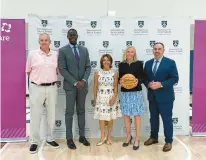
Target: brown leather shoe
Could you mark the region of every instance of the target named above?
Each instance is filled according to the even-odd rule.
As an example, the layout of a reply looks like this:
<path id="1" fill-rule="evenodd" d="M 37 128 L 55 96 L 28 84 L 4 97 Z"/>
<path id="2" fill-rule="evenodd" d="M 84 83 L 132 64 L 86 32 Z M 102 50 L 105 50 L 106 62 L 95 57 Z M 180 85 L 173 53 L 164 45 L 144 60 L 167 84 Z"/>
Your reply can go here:
<path id="1" fill-rule="evenodd" d="M 158 143 L 158 139 L 150 138 L 148 140 L 144 142 L 144 145 L 148 146 L 154 144 Z"/>
<path id="2" fill-rule="evenodd" d="M 172 148 L 172 144 L 168 143 L 166 143 L 163 148 L 163 152 L 167 152 L 171 150 Z"/>

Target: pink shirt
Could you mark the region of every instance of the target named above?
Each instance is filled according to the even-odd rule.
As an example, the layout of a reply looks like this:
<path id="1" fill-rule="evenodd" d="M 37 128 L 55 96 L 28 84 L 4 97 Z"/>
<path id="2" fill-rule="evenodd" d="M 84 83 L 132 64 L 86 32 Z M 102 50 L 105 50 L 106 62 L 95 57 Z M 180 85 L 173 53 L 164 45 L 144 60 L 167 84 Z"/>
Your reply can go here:
<path id="1" fill-rule="evenodd" d="M 29 53 L 26 66 L 26 72 L 30 72 L 30 76 L 29 77 L 31 82 L 33 82 L 37 84 L 45 83 L 49 83 L 56 82 L 57 80 L 57 52 L 55 51 L 49 50 L 51 51 L 47 54 L 45 53 L 40 49 L 36 49 L 38 50 L 34 50 Z"/>

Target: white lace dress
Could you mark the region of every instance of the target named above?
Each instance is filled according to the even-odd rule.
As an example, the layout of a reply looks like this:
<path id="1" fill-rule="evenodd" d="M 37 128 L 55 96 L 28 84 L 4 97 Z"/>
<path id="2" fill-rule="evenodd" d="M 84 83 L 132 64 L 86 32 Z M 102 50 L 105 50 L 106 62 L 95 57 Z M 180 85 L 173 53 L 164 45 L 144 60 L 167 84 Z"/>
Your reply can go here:
<path id="1" fill-rule="evenodd" d="M 94 119 L 104 120 L 109 121 L 113 119 L 115 119 L 122 116 L 120 109 L 119 99 L 117 96 L 116 101 L 113 106 L 111 106 L 109 105 L 109 101 L 112 97 L 114 93 L 114 72 L 110 70 L 111 71 L 104 71 L 101 69 L 98 73 L 98 86 L 96 103 L 94 115 Z"/>

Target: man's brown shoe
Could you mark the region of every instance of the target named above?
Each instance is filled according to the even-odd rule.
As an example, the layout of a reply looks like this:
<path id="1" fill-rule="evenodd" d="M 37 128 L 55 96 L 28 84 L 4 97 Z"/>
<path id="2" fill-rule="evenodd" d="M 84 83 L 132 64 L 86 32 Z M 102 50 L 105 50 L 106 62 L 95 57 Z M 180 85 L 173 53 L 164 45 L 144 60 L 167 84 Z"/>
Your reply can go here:
<path id="1" fill-rule="evenodd" d="M 168 143 L 166 143 L 163 148 L 163 152 L 167 152 L 171 150 L 172 148 L 172 144 Z"/>
<path id="2" fill-rule="evenodd" d="M 148 146 L 154 144 L 158 143 L 158 139 L 150 138 L 146 141 L 145 141 L 144 145 Z"/>

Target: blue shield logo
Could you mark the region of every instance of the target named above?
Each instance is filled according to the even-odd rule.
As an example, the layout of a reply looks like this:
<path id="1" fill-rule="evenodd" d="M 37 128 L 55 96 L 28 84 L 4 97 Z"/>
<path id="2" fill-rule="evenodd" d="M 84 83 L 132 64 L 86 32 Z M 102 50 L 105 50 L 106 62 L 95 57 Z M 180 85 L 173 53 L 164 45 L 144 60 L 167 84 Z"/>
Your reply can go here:
<path id="1" fill-rule="evenodd" d="M 91 66 L 92 68 L 96 68 L 97 64 L 97 61 L 91 61 Z"/>
<path id="2" fill-rule="evenodd" d="M 126 41 L 126 45 L 127 47 L 132 46 L 132 41 Z"/>

